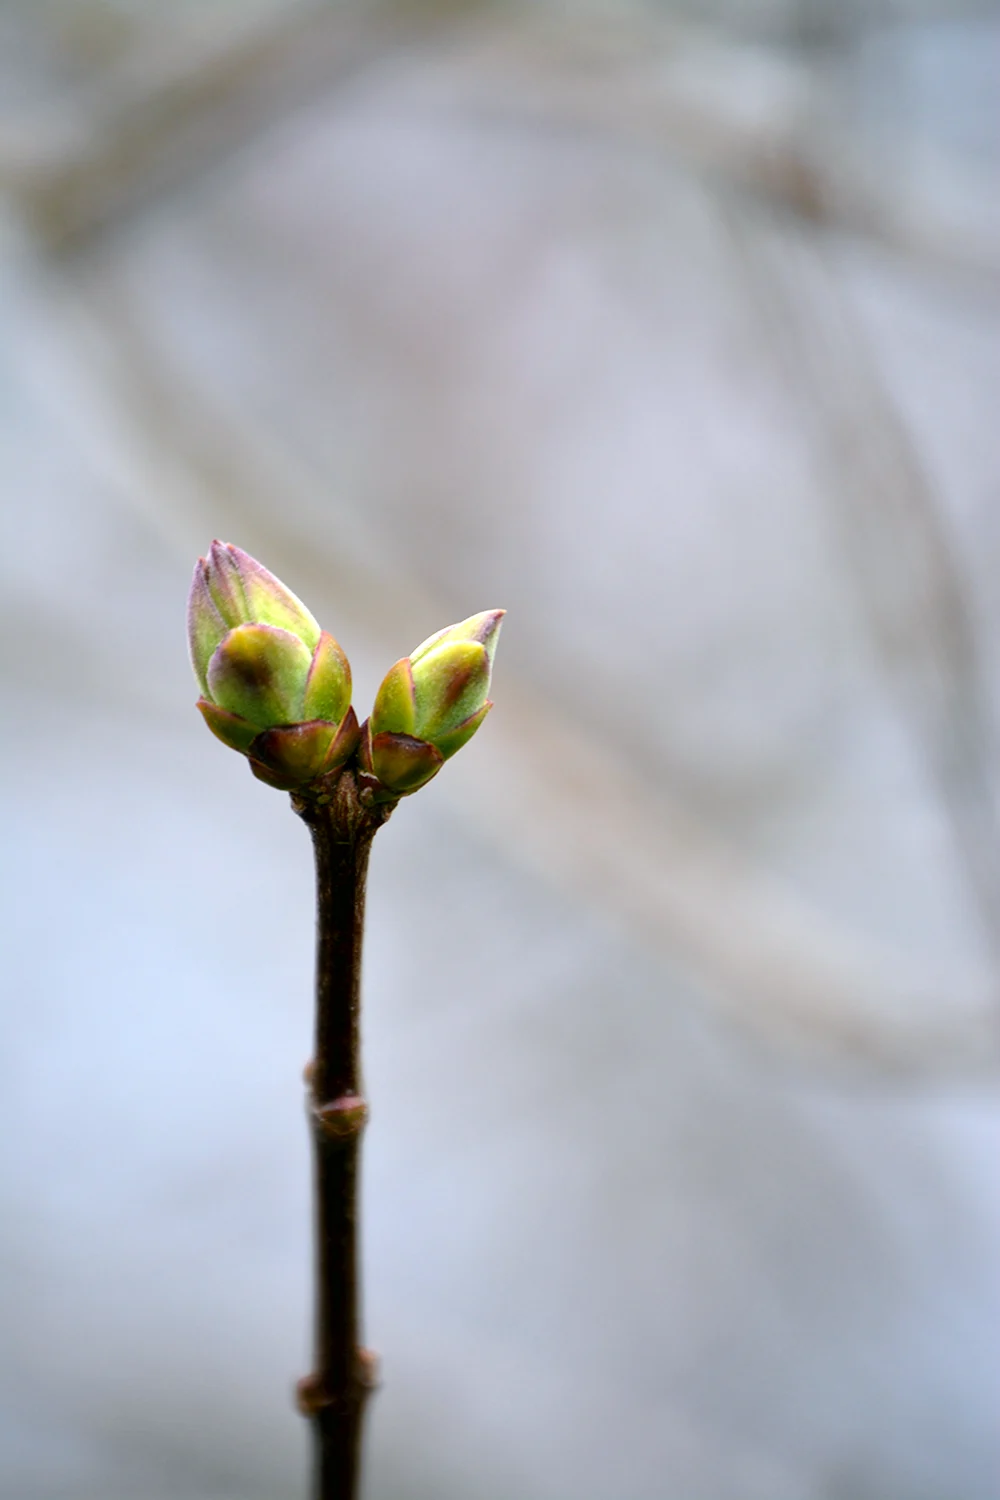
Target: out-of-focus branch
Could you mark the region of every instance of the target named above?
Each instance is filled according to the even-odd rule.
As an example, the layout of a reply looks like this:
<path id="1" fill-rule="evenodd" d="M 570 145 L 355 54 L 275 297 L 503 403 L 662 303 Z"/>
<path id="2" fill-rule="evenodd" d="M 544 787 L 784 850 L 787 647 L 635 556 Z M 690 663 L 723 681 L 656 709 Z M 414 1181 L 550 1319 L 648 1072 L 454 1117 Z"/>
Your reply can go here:
<path id="1" fill-rule="evenodd" d="M 770 344 L 784 359 L 791 399 L 798 401 L 828 474 L 827 496 L 891 689 L 898 695 L 950 819 L 956 846 L 1000 973 L 1000 755 L 990 701 L 983 680 L 962 572 L 919 453 L 880 376 L 865 331 L 820 236 L 804 234 L 744 210 L 729 220 L 768 325 Z"/>
<path id="2" fill-rule="evenodd" d="M 261 15 L 226 7 L 224 22 L 190 40 L 180 27 L 172 43 L 158 35 L 87 87 L 21 115 L 0 113 L 0 186 L 14 196 L 32 227 L 50 247 L 64 250 L 86 242 L 93 234 L 190 176 L 365 64 L 406 41 L 446 7 L 429 3 L 415 9 L 386 3 L 330 5 L 323 0 L 298 0 Z"/>
<path id="3" fill-rule="evenodd" d="M 51 246 L 71 247 L 213 160 L 357 69 L 434 35 L 445 34 L 460 107 L 470 119 L 618 138 L 740 187 L 806 220 L 827 222 L 945 264 L 1000 276 L 1000 230 L 992 181 L 960 158 L 894 151 L 889 160 L 837 102 L 828 72 L 812 55 L 786 47 L 753 45 L 697 24 L 635 13 L 613 24 L 577 14 L 557 16 L 453 0 L 357 0 L 333 6 L 318 0 L 298 0 L 263 18 L 235 19 L 196 46 L 148 49 L 96 85 L 40 114 L 0 118 L 0 185 L 12 192 L 37 230 Z"/>
<path id="4" fill-rule="evenodd" d="M 993 178 L 952 154 L 934 157 L 925 141 L 911 154 L 897 141 L 889 157 L 838 100 L 832 76 L 817 57 L 788 47 L 753 45 L 699 25 L 634 16 L 628 25 L 559 25 L 540 17 L 535 27 L 481 28 L 471 42 L 469 109 L 481 116 L 618 137 L 745 190 L 802 219 L 829 224 L 882 241 L 909 254 L 995 277 L 1000 275 L 1000 229 Z"/>

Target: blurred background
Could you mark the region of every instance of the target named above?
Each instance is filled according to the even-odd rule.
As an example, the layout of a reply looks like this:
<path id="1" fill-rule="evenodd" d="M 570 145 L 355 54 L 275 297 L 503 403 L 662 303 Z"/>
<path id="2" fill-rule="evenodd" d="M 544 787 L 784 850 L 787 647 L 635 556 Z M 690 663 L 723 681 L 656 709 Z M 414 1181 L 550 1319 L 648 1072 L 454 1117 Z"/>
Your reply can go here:
<path id="1" fill-rule="evenodd" d="M 0 1027 L 0 1494 L 7 1500 L 295 1500 L 305 1494 L 308 1436 L 290 1395 L 310 1359 L 309 1161 L 299 1075 L 310 1049 L 313 908 L 310 842 L 286 804 L 204 732 L 185 649 L 184 605 L 193 559 L 218 535 L 256 554 L 308 602 L 351 655 L 362 716 L 385 667 L 436 628 L 484 607 L 508 608 L 489 724 L 443 776 L 401 808 L 374 847 L 366 970 L 365 1325 L 385 1378 L 368 1420 L 366 1500 L 997 1500 L 1000 1490 L 1000 1198 L 996 1186 L 1000 987 L 1000 466 L 995 432 L 1000 371 L 999 20 L 973 0 L 777 0 L 504 4 L 274 0 L 5 0 L 0 11 L 0 453 L 3 479 L 4 740 L 6 988 Z"/>

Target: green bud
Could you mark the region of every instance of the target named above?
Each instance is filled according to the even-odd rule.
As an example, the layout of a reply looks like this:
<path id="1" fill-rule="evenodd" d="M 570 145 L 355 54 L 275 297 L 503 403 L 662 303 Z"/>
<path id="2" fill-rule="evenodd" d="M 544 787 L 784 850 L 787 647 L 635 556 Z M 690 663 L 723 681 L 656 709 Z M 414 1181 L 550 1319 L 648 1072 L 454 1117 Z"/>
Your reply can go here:
<path id="1" fill-rule="evenodd" d="M 257 777 L 283 789 L 299 788 L 344 764 L 356 747 L 360 731 L 351 704 L 351 671 L 344 652 L 289 589 L 251 557 L 232 545 L 213 541 L 209 554 L 196 565 L 188 603 L 188 632 L 192 664 L 203 694 L 197 705 L 212 732 L 228 746 L 246 754 Z"/>
<path id="2" fill-rule="evenodd" d="M 311 655 L 303 642 L 288 631 L 262 624 L 243 624 L 228 632 L 213 654 L 208 665 L 207 678 L 210 701 L 261 729 L 294 722 L 301 716 L 305 685 L 311 663 Z"/>
<path id="3" fill-rule="evenodd" d="M 428 638 L 408 657 L 396 663 L 386 675 L 378 691 L 370 719 L 363 736 L 362 762 L 365 770 L 378 779 L 381 791 L 400 797 L 416 790 L 435 775 L 443 763 L 471 738 L 492 706 L 488 696 L 493 660 L 504 610 L 494 610 L 475 615 Z"/>

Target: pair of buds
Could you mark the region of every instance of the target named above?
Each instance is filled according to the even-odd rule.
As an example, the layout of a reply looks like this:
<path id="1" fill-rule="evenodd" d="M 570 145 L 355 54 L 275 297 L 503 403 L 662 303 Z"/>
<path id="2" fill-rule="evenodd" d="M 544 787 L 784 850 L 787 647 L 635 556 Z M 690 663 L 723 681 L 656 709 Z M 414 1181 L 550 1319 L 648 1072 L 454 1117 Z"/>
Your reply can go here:
<path id="1" fill-rule="evenodd" d="M 390 669 L 378 690 L 370 718 L 360 725 L 351 703 L 351 669 L 345 653 L 292 592 L 250 556 L 234 546 L 214 540 L 208 556 L 196 564 L 188 605 L 188 634 L 192 662 L 202 693 L 197 705 L 210 729 L 228 746 L 246 755 L 255 776 L 278 789 L 301 791 L 341 770 L 355 755 L 363 778 L 375 800 L 390 801 L 418 790 L 474 734 L 492 705 L 487 695 L 503 610 L 487 611 L 436 633 Z"/>

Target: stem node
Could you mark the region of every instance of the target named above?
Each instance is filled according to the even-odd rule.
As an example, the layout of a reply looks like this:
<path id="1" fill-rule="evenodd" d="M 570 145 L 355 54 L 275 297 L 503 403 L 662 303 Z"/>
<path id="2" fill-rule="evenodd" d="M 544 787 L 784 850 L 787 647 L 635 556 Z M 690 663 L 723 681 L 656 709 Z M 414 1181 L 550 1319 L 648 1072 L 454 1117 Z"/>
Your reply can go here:
<path id="1" fill-rule="evenodd" d="M 335 1141 L 344 1141 L 357 1139 L 367 1122 L 369 1112 L 367 1102 L 357 1094 L 348 1094 L 323 1104 L 313 1104 L 311 1112 L 315 1125 L 325 1138 Z"/>

